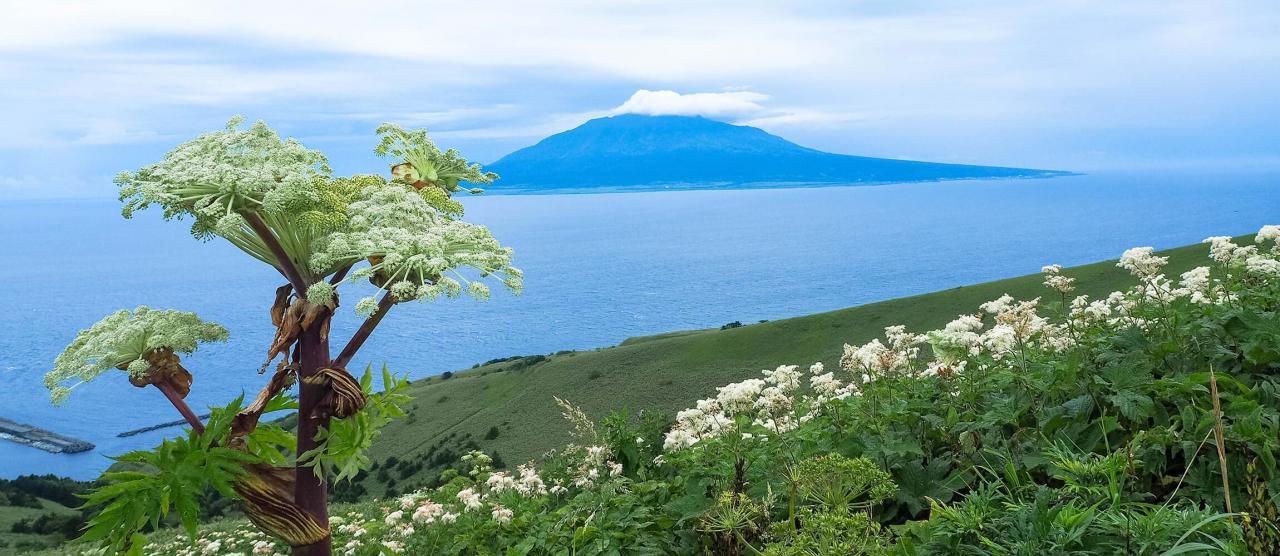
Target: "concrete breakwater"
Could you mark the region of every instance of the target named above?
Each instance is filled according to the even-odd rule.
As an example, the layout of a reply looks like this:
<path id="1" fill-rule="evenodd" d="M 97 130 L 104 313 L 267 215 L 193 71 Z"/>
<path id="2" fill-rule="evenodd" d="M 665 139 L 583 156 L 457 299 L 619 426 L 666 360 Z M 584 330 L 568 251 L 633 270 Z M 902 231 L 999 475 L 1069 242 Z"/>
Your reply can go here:
<path id="1" fill-rule="evenodd" d="M 139 428 L 117 434 L 117 437 L 123 438 L 166 428 L 187 425 L 187 421 L 180 419 L 155 425 Z M 211 415 L 207 413 L 197 416 L 202 421 L 207 420 Z"/>
<path id="2" fill-rule="evenodd" d="M 0 438 L 23 444 L 49 452 L 56 453 L 78 453 L 92 450 L 95 446 L 91 443 L 62 435 L 36 427 L 20 423 L 0 417 Z"/>

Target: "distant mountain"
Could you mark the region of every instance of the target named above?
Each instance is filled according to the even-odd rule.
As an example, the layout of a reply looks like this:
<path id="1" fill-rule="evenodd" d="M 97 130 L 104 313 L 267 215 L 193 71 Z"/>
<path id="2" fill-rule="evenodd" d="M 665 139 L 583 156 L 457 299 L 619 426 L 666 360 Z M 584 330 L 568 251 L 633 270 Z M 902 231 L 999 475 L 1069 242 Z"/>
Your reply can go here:
<path id="1" fill-rule="evenodd" d="M 834 154 L 804 147 L 754 127 L 729 124 L 700 117 L 682 116 L 651 116 L 627 114 L 595 119 L 505 156 L 487 167 L 502 177 L 490 188 L 495 191 L 597 188 L 711 187 L 740 185 L 849 184 L 985 178 L 1042 177 L 1069 174 L 1044 170 L 935 163 Z"/>

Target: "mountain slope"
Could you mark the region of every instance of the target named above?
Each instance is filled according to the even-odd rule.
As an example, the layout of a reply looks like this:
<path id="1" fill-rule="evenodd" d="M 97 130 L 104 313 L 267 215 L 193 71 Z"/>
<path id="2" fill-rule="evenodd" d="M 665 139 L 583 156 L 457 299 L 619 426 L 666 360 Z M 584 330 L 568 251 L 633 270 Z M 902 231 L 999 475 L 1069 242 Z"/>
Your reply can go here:
<path id="1" fill-rule="evenodd" d="M 914 332 L 940 328 L 959 314 L 974 312 L 980 304 L 1007 293 L 1024 300 L 1049 295 L 1037 274 L 880 302 L 842 310 L 734 328 L 676 332 L 628 340 L 618 346 L 591 351 L 525 357 L 487 364 L 451 376 L 422 380 L 413 384 L 409 418 L 393 422 L 372 448 L 372 458 L 379 465 L 358 488 L 382 495 L 389 481 L 395 494 L 426 483 L 435 476 L 435 466 L 452 463 L 470 448 L 497 454 L 511 468 L 569 441 L 568 427 L 552 397 L 557 396 L 577 404 L 596 420 L 617 409 L 673 412 L 691 406 L 697 399 L 713 395 L 717 386 L 759 375 L 760 370 L 783 364 L 807 365 L 818 360 L 836 370 L 843 343 L 864 343 L 883 334 L 883 327 L 902 323 Z M 1078 279 L 1079 292 L 1094 297 L 1134 285 L 1134 280 L 1112 260 L 1068 269 L 1064 273 Z M 1205 262 L 1206 245 L 1194 245 L 1163 252 L 1171 258 L 1167 270 L 1173 276 Z M 1236 243 L 1250 244 L 1253 237 L 1240 237 Z"/>
<path id="2" fill-rule="evenodd" d="M 734 125 L 699 117 L 623 115 L 590 120 L 578 127 L 546 138 L 535 145 L 513 152 L 487 167 L 502 177 L 490 188 L 494 191 L 658 186 L 701 187 L 749 184 L 850 184 L 982 178 L 1040 177 L 1065 174 L 1042 170 L 934 163 L 833 154 L 804 147 L 754 127 Z"/>

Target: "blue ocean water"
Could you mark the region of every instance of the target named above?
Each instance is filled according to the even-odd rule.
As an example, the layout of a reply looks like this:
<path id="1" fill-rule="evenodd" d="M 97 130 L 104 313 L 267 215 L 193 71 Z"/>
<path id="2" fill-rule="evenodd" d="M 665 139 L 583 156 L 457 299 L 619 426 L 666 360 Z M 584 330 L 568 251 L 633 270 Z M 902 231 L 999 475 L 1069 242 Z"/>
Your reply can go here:
<path id="1" fill-rule="evenodd" d="M 976 181 L 853 187 L 474 197 L 466 199 L 469 220 L 488 225 L 499 239 L 516 249 L 518 263 L 526 272 L 526 292 L 518 298 L 498 291 L 488 303 L 460 300 L 397 306 L 351 367 L 383 363 L 421 378 L 496 357 L 611 346 L 630 336 L 793 316 L 1038 271 L 1044 263 L 1079 264 L 1114 257 L 1130 246 L 1170 247 L 1199 241 L 1207 236 L 1249 233 L 1280 219 L 1280 174 L 1159 175 L 1150 173 L 1077 176 L 1042 180 Z M 120 375 L 109 375 L 77 390 L 63 407 L 51 407 L 40 377 L 75 333 L 113 310 L 141 305 L 192 310 L 231 329 L 230 342 L 205 348 L 183 361 L 197 378 L 189 400 L 196 409 L 225 402 L 242 391 L 252 396 L 265 380 L 257 373 L 272 333 L 268 313 L 274 288 L 284 282 L 274 271 L 222 243 L 200 243 L 187 236 L 184 223 L 162 222 L 156 213 L 122 221 L 115 201 L 0 202 L 0 415 L 94 442 L 97 451 L 59 456 L 0 440 L 0 477 L 49 472 L 90 479 L 112 462 L 105 456 L 154 445 L 178 428 L 121 439 L 116 433 L 178 418 L 157 390 L 132 388 Z M 354 294 L 347 294 L 332 332 L 338 345 L 355 329 Z"/>

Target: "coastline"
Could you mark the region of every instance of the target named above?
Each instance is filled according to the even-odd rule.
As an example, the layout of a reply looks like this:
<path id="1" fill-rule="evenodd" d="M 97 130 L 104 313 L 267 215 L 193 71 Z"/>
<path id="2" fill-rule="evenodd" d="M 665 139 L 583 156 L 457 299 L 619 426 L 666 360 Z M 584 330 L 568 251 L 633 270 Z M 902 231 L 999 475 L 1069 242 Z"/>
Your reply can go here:
<path id="1" fill-rule="evenodd" d="M 484 190 L 483 195 L 573 195 L 694 191 L 768 190 L 775 189 L 813 189 L 847 187 L 874 187 L 896 185 L 981 181 L 1041 180 L 1065 177 L 1083 176 L 1087 173 L 1064 171 L 1049 171 L 1040 174 L 1000 177 L 975 177 L 904 181 L 826 182 L 801 181 L 791 182 L 698 182 L 688 183 L 680 182 L 631 185 L 577 187 L 555 187 L 547 188 L 514 186 L 507 189 L 500 185 Z M 500 178 L 496 183 L 501 184 Z"/>

